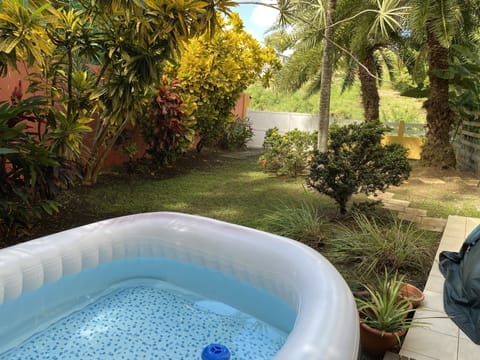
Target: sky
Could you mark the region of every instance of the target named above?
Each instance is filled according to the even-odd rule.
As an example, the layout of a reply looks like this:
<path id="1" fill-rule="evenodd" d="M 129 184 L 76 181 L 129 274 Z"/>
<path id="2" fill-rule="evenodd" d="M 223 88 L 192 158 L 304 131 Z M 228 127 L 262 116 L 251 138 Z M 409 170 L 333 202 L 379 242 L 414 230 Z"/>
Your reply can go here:
<path id="1" fill-rule="evenodd" d="M 245 30 L 253 35 L 257 40 L 262 41 L 264 37 L 265 31 L 269 29 L 275 22 L 278 15 L 278 11 L 264 6 L 256 5 L 240 5 L 237 7 L 233 8 L 233 11 L 238 12 L 244 23 Z M 267 2 L 266 0 L 262 2 Z"/>

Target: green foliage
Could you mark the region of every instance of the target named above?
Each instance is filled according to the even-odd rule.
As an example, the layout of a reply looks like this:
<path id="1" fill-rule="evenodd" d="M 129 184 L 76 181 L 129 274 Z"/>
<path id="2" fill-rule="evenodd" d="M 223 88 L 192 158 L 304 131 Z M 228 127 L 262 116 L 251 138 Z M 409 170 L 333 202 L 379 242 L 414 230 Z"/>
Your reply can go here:
<path id="1" fill-rule="evenodd" d="M 403 285 L 403 277 L 396 272 L 391 276 L 386 269 L 382 279 L 377 274 L 377 283 L 373 285 L 365 285 L 368 295 L 364 298 L 356 298 L 357 307 L 359 312 L 361 321 L 372 328 L 379 330 L 383 333 L 387 332 L 392 333 L 398 332 L 410 328 L 414 324 L 408 315 L 411 310 L 411 303 L 409 299 L 402 296 L 401 289 Z"/>
<path id="2" fill-rule="evenodd" d="M 381 116 L 386 121 L 391 122 L 395 122 L 400 123 L 398 122 L 403 121 L 406 123 L 418 123 L 418 117 L 419 113 L 418 109 L 401 108 L 399 109 L 393 106 L 389 109 L 388 114 L 382 111 Z"/>
<path id="3" fill-rule="evenodd" d="M 326 221 L 321 211 L 314 203 L 302 201 L 301 203 L 284 203 L 271 213 L 267 215 L 269 230 L 279 235 L 298 240 L 306 243 L 313 242 L 317 245 L 323 241 L 324 237 L 324 228 L 326 225 Z"/>
<path id="4" fill-rule="evenodd" d="M 24 100 L 17 99 L 14 105 L 4 102 L 0 102 L 0 230 L 1 238 L 8 239 L 28 230 L 34 219 L 39 218 L 44 214 L 51 214 L 58 210 L 57 203 L 52 200 L 61 174 L 58 160 L 51 148 L 37 136 L 35 126 L 39 126 L 41 120 L 35 112 L 45 105 L 45 101 L 40 97 L 32 97 Z"/>
<path id="5" fill-rule="evenodd" d="M 429 270 L 435 250 L 431 245 L 434 239 L 432 234 L 417 228 L 412 222 L 403 222 L 396 217 L 384 222 L 356 211 L 353 215 L 354 224 L 351 226 L 341 225 L 331 244 L 333 248 L 330 258 L 335 262 L 348 264 L 351 271 L 360 277 L 367 278 L 373 274 L 381 272 L 385 267 L 392 271 L 413 272 L 425 273 Z"/>
<path id="6" fill-rule="evenodd" d="M 15 69 L 17 62 L 25 61 L 39 71 L 36 82 L 37 87 L 48 99 L 53 108 L 48 125 L 51 134 L 55 133 L 54 146 L 59 155 L 72 159 L 78 159 L 84 133 L 88 130 L 88 122 L 92 119 L 97 119 L 92 141 L 82 148 L 82 163 L 85 183 L 94 183 L 106 156 L 128 124 L 133 124 L 144 114 L 155 87 L 159 83 L 165 62 L 179 57 L 182 46 L 191 38 L 205 34 L 205 38 L 210 38 L 220 28 L 223 14 L 227 14 L 234 3 L 229 0 L 216 1 L 215 5 L 203 0 L 181 1 L 167 0 L 160 3 L 152 0 L 75 2 L 74 7 L 70 1 L 54 1 L 48 2 L 6 0 L 0 3 L 0 74 L 4 74 L 8 67 Z"/>
<path id="7" fill-rule="evenodd" d="M 196 130 L 202 137 L 202 145 L 216 145 L 222 137 L 225 124 L 233 121 L 234 117 L 231 112 L 241 92 L 260 78 L 267 82 L 273 72 L 280 66 L 273 49 L 262 47 L 253 36 L 244 31 L 242 22 L 237 13 L 233 15 L 222 24 L 223 30 L 216 33 L 214 37 L 203 36 L 190 40 L 182 54 L 179 66 L 172 73 L 184 83 L 187 91 L 193 98 L 197 106 L 194 115 L 197 121 Z"/>
<path id="8" fill-rule="evenodd" d="M 254 110 L 263 111 L 293 112 L 313 114 L 319 114 L 318 92 L 310 96 L 306 96 L 306 92 L 302 90 L 292 93 L 287 93 L 279 91 L 275 89 L 266 89 L 259 85 L 252 85 L 245 91 L 251 95 L 251 100 L 250 109 Z M 395 121 L 395 113 L 408 114 L 408 118 L 403 120 L 415 123 L 425 123 L 425 110 L 421 108 L 424 98 L 414 98 L 407 96 L 401 96 L 391 89 L 391 83 L 384 83 L 380 90 L 381 97 L 380 106 L 381 121 Z M 341 79 L 339 78 L 333 80 L 330 113 L 335 117 L 341 119 L 363 119 L 363 111 L 360 100 L 360 95 L 358 82 L 355 82 L 352 87 L 342 92 L 341 85 Z"/>
<path id="9" fill-rule="evenodd" d="M 89 125 L 93 119 L 86 114 L 86 111 L 82 110 L 68 114 L 67 110 L 62 105 L 57 107 L 50 107 L 48 116 L 50 126 L 46 128 L 44 136 L 48 136 L 50 140 L 50 146 L 53 152 L 59 156 L 65 159 L 76 161 L 80 159 L 84 142 L 84 135 L 92 130 Z"/>
<path id="10" fill-rule="evenodd" d="M 280 91 L 275 88 L 265 88 L 259 84 L 251 85 L 247 90 L 247 93 L 251 95 L 250 109 L 254 110 L 263 111 L 289 112 L 306 113 L 311 114 L 318 113 L 319 109 L 318 97 L 318 93 L 307 97 L 304 91 L 300 91 L 289 93 Z M 359 94 L 356 94 L 353 103 L 358 103 L 356 96 Z"/>
<path id="11" fill-rule="evenodd" d="M 174 79 L 170 81 L 164 77 L 150 106 L 147 116 L 140 123 L 141 131 L 145 141 L 149 147 L 147 151 L 158 163 L 163 164 L 175 161 L 178 155 L 187 150 L 192 144 L 194 135 L 194 131 L 193 127 L 195 122 L 191 114 L 191 106 L 184 102 L 182 97 L 183 89 L 179 80 Z"/>
<path id="12" fill-rule="evenodd" d="M 312 160 L 308 180 L 309 186 L 324 194 L 333 198 L 337 203 L 342 214 L 346 213 L 346 204 L 353 194 L 358 193 L 371 194 L 378 190 L 384 191 L 391 185 L 398 185 L 408 178 L 411 168 L 407 159 L 407 150 L 398 144 L 394 144 L 383 146 L 380 141 L 387 128 L 376 122 L 370 122 L 359 124 L 353 124 L 341 127 L 332 127 L 329 133 L 329 148 L 325 153 L 316 152 Z"/>
<path id="13" fill-rule="evenodd" d="M 265 171 L 274 173 L 278 175 L 286 175 L 292 177 L 296 177 L 303 174 L 309 163 L 315 148 L 317 139 L 317 132 L 309 133 L 296 129 L 289 131 L 282 135 L 279 132 L 278 128 L 273 128 L 266 131 L 265 137 L 263 145 L 264 153 L 260 156 L 259 161 Z"/>
<path id="14" fill-rule="evenodd" d="M 224 125 L 223 131 L 218 142 L 218 146 L 223 149 L 232 150 L 245 149 L 248 141 L 252 138 L 253 134 L 253 129 L 250 120 L 247 118 L 236 118 L 235 120 L 230 122 L 226 122 Z"/>
<path id="15" fill-rule="evenodd" d="M 478 57 L 478 49 L 472 49 L 468 47 L 459 45 L 452 45 L 451 50 L 452 61 L 447 70 L 436 73 L 439 77 L 447 79 L 452 86 L 449 96 L 451 106 L 456 115 L 458 125 L 463 121 L 468 121 L 479 122 L 479 117 L 478 113 L 480 110 L 480 61 Z M 463 124 L 463 130 L 474 132 L 478 132 L 478 127 Z"/>
<path id="16" fill-rule="evenodd" d="M 49 5 L 48 3 L 41 6 L 37 6 L 34 1 L 29 7 L 25 6 L 23 1 L 4 0 L 0 2 L 0 76 L 7 75 L 7 66 L 17 69 L 17 61 L 24 60 L 28 65 L 32 65 L 36 62 L 40 64 L 44 64 L 44 59 L 52 53 L 54 46 L 49 40 L 44 30 L 44 25 L 43 18 Z"/>

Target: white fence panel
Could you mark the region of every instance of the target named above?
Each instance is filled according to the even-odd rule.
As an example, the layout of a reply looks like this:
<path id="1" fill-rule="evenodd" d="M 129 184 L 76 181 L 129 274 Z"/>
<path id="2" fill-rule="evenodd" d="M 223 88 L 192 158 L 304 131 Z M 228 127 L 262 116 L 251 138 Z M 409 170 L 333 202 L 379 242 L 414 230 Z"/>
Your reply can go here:
<path id="1" fill-rule="evenodd" d="M 319 115 L 306 114 L 302 113 L 274 112 L 270 112 L 247 110 L 247 116 L 251 122 L 253 130 L 253 137 L 246 145 L 251 148 L 261 148 L 263 144 L 265 133 L 269 128 L 277 127 L 280 133 L 284 133 L 291 130 L 295 129 L 312 132 L 318 130 Z M 385 125 L 392 127 L 392 131 L 388 134 L 397 135 L 401 137 L 407 135 L 417 137 L 423 137 L 425 134 L 425 124 L 418 124 L 391 122 L 384 122 Z M 361 120 L 340 119 L 330 118 L 330 124 L 336 122 L 344 124 L 348 124 L 361 122 Z"/>
<path id="2" fill-rule="evenodd" d="M 247 117 L 251 120 L 254 135 L 247 146 L 251 148 L 261 148 L 264 140 L 265 133 L 269 128 L 277 127 L 280 133 L 282 133 L 295 129 L 312 132 L 318 129 L 319 115 L 306 114 L 300 113 L 272 112 L 255 111 L 249 110 L 247 112 Z"/>

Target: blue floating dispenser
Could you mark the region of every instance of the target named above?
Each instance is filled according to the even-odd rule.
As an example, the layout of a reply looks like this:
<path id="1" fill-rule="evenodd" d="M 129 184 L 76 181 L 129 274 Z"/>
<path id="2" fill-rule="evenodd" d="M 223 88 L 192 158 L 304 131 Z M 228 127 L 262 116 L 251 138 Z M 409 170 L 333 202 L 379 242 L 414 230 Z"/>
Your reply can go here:
<path id="1" fill-rule="evenodd" d="M 205 347 L 202 353 L 202 360 L 230 360 L 230 352 L 227 347 L 221 344 L 217 344 L 213 343 Z"/>

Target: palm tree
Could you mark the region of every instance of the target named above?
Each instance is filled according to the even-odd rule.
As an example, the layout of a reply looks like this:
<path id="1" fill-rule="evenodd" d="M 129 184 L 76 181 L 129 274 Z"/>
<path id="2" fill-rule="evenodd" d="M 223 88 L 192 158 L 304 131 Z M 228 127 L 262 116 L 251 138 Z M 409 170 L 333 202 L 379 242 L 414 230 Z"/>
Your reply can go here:
<path id="1" fill-rule="evenodd" d="M 450 133 L 453 122 L 453 114 L 449 102 L 449 80 L 441 74 L 448 70 L 449 64 L 449 49 L 460 37 L 465 36 L 479 26 L 480 4 L 479 0 L 433 0 L 429 1 L 415 0 L 411 2 L 412 8 L 409 26 L 414 35 L 427 46 L 428 75 L 430 82 L 430 94 L 424 105 L 427 112 L 427 131 L 426 140 L 422 150 L 422 163 L 427 166 L 442 168 L 451 168 L 456 166 L 455 155 L 450 139 Z"/>
<path id="2" fill-rule="evenodd" d="M 362 104 L 366 121 L 377 121 L 379 117 L 379 97 L 377 85 L 377 79 L 381 78 L 378 50 L 386 47 L 389 43 L 390 39 L 398 33 L 401 28 L 399 20 L 403 15 L 406 8 L 402 6 L 400 0 L 339 1 L 331 2 L 325 0 L 327 5 L 336 7 L 337 23 L 332 26 L 325 26 L 325 34 L 322 29 L 326 23 L 327 7 L 319 7 L 316 1 L 308 5 L 303 1 L 303 13 L 313 14 L 323 11 L 323 16 L 310 16 L 307 21 L 295 22 L 295 31 L 291 38 L 295 52 L 280 74 L 277 84 L 280 89 L 293 91 L 308 83 L 307 95 L 319 89 L 322 85 L 323 75 L 327 81 L 332 76 L 328 74 L 328 67 L 346 65 L 347 83 L 352 83 L 354 78 L 352 71 L 358 71 L 361 87 Z M 323 105 L 330 100 L 324 87 L 321 96 L 321 121 L 323 125 L 328 109 Z M 332 64 L 330 56 L 326 56 L 327 45 L 332 45 L 337 49 Z M 321 37 L 332 38 L 331 42 L 326 41 L 322 43 L 317 40 Z M 326 31 L 332 32 L 335 27 L 335 40 L 331 35 L 327 36 Z M 315 27 L 310 26 L 316 20 Z M 328 89 L 330 84 L 323 84 Z"/>
<path id="3" fill-rule="evenodd" d="M 327 4 L 325 14 L 325 28 L 323 46 L 324 49 L 323 54 L 321 74 L 320 95 L 320 102 L 319 109 L 320 117 L 318 129 L 318 150 L 321 152 L 326 152 L 328 144 L 328 132 L 330 112 L 330 101 L 332 81 L 333 67 L 334 43 L 333 45 L 334 25 L 336 12 L 337 2 L 336 0 L 327 0 Z"/>

